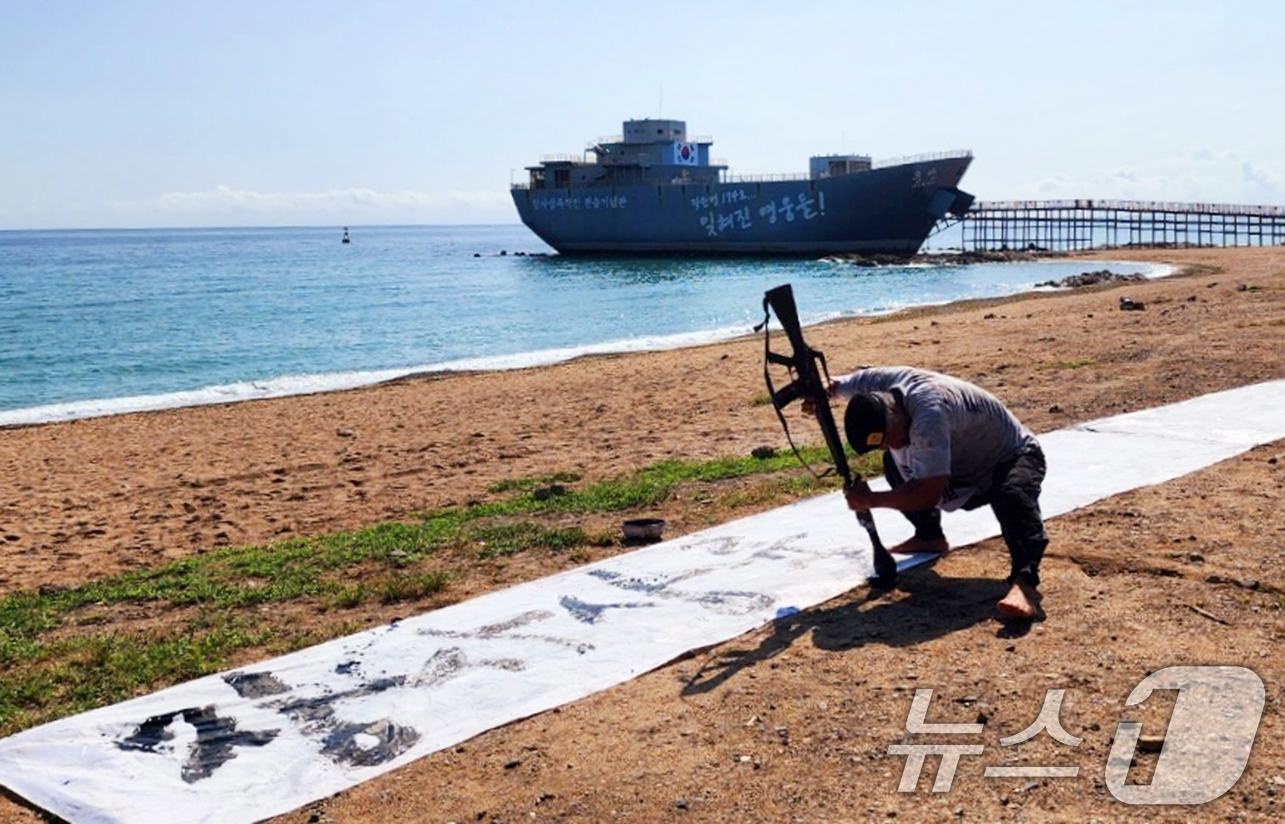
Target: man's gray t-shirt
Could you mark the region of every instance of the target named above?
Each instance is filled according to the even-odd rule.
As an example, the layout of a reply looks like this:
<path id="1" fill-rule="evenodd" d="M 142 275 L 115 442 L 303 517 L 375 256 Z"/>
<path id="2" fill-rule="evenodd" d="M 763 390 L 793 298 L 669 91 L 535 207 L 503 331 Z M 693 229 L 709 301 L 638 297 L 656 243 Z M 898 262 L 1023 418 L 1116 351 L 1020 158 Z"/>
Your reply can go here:
<path id="1" fill-rule="evenodd" d="M 982 388 L 951 376 L 912 367 L 873 367 L 835 379 L 837 397 L 846 400 L 857 394 L 900 391 L 910 421 L 909 444 L 903 448 L 888 450 L 902 475 L 907 480 L 948 476 L 948 486 L 939 505 L 941 509 L 952 510 L 961 507 L 975 494 L 990 489 L 994 468 L 1036 444 L 1034 436 L 997 398 Z"/>

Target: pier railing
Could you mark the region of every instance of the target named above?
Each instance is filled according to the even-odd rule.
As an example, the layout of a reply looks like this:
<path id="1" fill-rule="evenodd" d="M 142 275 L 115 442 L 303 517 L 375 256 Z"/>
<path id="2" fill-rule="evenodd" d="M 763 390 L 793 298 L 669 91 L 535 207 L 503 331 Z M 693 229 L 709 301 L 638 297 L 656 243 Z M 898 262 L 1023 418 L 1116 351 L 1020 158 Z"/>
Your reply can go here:
<path id="1" fill-rule="evenodd" d="M 1125 246 L 1260 246 L 1285 244 L 1285 206 L 1084 199 L 1040 201 L 979 201 L 960 219 L 962 247 L 968 250 L 1017 250 L 1034 249 L 1058 251 Z"/>

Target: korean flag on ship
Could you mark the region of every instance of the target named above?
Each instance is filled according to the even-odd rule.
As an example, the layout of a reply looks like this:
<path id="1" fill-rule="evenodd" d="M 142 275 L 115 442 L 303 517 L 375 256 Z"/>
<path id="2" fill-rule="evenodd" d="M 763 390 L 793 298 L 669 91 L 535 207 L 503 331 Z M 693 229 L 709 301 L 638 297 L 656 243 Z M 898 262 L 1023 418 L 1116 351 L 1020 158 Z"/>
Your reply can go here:
<path id="1" fill-rule="evenodd" d="M 698 165 L 698 148 L 696 144 L 687 142 L 675 141 L 674 146 L 674 164 L 679 165 Z"/>

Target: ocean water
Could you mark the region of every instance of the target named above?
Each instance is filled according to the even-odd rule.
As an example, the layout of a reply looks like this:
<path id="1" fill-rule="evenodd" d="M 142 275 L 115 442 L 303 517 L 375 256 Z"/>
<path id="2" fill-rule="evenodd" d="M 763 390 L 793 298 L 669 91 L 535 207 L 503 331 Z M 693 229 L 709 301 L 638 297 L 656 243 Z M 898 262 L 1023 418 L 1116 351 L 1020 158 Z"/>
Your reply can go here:
<path id="1" fill-rule="evenodd" d="M 1017 293 L 1102 264 L 1071 261 L 869 268 L 822 261 L 632 258 L 562 259 L 522 226 L 353 227 L 350 244 L 341 244 L 341 228 L 27 231 L 0 231 L 0 426 L 347 388 L 423 371 L 513 368 L 554 362 L 589 353 L 663 349 L 745 334 L 762 319 L 761 298 L 767 289 L 790 281 L 804 322 L 889 312 L 906 307 Z M 1112 272 L 1164 273 L 1139 264 L 1110 264 Z"/>

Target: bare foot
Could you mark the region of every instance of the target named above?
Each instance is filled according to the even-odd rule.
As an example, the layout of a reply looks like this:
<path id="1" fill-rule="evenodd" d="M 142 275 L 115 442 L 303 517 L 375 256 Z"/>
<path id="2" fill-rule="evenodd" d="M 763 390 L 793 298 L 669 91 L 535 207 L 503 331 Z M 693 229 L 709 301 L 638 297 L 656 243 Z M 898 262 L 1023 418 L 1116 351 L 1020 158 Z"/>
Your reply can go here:
<path id="1" fill-rule="evenodd" d="M 913 537 L 893 547 L 889 551 L 895 554 L 906 554 L 927 553 L 943 555 L 949 552 L 950 548 L 947 540 L 943 538 L 939 539 L 925 540 L 917 537 Z"/>
<path id="2" fill-rule="evenodd" d="M 998 602 L 997 608 L 1000 613 L 1007 617 L 1036 621 L 1043 620 L 1045 616 L 1041 606 L 1042 597 L 1033 585 L 1024 578 L 1018 577 L 1014 581 L 1005 597 Z"/>

